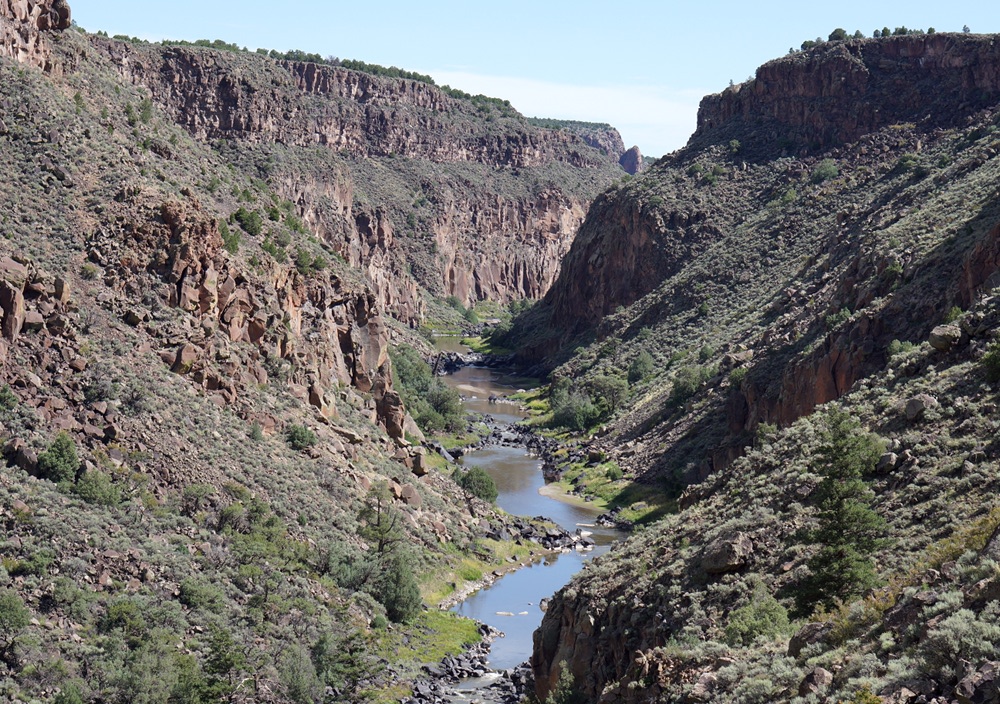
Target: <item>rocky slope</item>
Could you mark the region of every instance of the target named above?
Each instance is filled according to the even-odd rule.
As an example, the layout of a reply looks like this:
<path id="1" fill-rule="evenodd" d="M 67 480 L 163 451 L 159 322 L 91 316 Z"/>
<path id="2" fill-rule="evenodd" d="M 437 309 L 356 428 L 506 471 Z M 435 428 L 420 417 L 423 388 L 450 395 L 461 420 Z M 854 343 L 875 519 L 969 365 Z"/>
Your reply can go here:
<path id="1" fill-rule="evenodd" d="M 460 490 L 413 441 L 419 434 L 395 390 L 387 349 L 406 332 L 387 315 L 384 302 L 399 302 L 371 288 L 378 277 L 353 265 L 372 261 L 370 246 L 393 256 L 390 233 L 371 218 L 353 262 L 307 225 L 306 211 L 279 194 L 301 182 L 263 180 L 250 147 L 207 144 L 136 86 L 97 48 L 115 45 L 54 24 L 62 3 L 0 5 L 5 36 L 19 36 L 31 50 L 0 58 L 0 171 L 4 205 L 0 219 L 0 507 L 0 699 L 12 701 L 356 701 L 375 692 L 399 697 L 420 663 L 478 639 L 476 628 L 419 608 L 414 622 L 389 625 L 391 599 L 350 570 L 373 561 L 372 505 L 392 519 L 390 539 L 408 546 L 405 571 L 429 599 L 514 555 L 528 550 L 487 538 L 510 519 Z M 337 190 L 314 173 L 311 188 Z"/>
<path id="2" fill-rule="evenodd" d="M 189 47 L 149 46 L 93 37 L 89 59 L 105 61 L 126 80 L 145 90 L 166 115 L 200 141 L 226 140 L 229 159 L 252 163 L 322 241 L 369 275 L 380 304 L 404 322 L 419 324 L 424 311 L 420 289 L 441 297 L 454 295 L 467 305 L 486 299 L 502 302 L 545 294 L 593 195 L 623 171 L 616 164 L 624 152 L 619 135 L 610 127 L 602 140 L 587 140 L 571 131 L 536 128 L 502 102 L 452 97 L 433 85 L 413 80 L 385 78 L 341 68 Z"/>
<path id="3" fill-rule="evenodd" d="M 538 358 L 568 344 L 588 345 L 553 372 L 558 382 L 599 401 L 606 379 L 648 357 L 618 408 L 589 442 L 590 475 L 612 506 L 641 516 L 647 502 L 680 514 L 657 524 L 566 590 L 536 636 L 534 668 L 542 697 L 555 685 L 565 659 L 587 699 L 613 701 L 795 701 L 807 671 L 800 661 L 764 667 L 766 647 L 736 651 L 725 641 L 726 611 L 754 601 L 753 575 L 786 605 L 809 570 L 803 565 L 812 548 L 797 529 L 815 519 L 807 488 L 796 494 L 797 479 L 777 470 L 797 436 L 803 467 L 815 451 L 797 435 L 817 406 L 850 396 L 849 408 L 898 449 L 928 449 L 936 478 L 976 446 L 987 448 L 979 461 L 993 467 L 997 459 L 988 416 L 995 394 L 977 363 L 994 334 L 993 308 L 983 303 L 998 282 L 1000 230 L 995 37 L 938 35 L 832 43 L 764 65 L 753 83 L 704 100 L 698 131 L 687 148 L 597 199 L 544 303 L 523 318 L 527 353 Z M 900 482 L 875 480 L 879 511 L 891 524 L 890 539 L 903 541 L 926 528 L 939 540 L 989 507 L 989 469 L 984 475 L 935 485 L 968 501 L 968 510 L 928 529 L 929 497 L 900 499 Z M 924 363 L 901 370 L 894 356 L 905 342 L 922 343 L 937 326 L 964 312 L 977 321 L 962 338 L 964 353 L 953 359 L 921 347 Z M 920 432 L 899 422 L 902 406 L 925 389 L 946 407 L 975 399 L 974 410 Z M 844 667 L 829 690 L 846 700 L 861 689 L 855 657 L 844 652 L 843 640 L 811 654 L 805 664 Z M 745 546 L 764 551 L 716 576 L 699 562 L 713 539 L 747 535 L 724 549 L 739 553 Z M 886 675 L 884 654 L 871 639 L 883 632 L 873 626 L 852 646 L 881 661 L 870 686 L 894 702 L 906 677 Z M 894 580 L 920 562 L 925 543 L 908 542 L 879 553 L 881 576 Z M 939 659 L 925 695 L 951 696 L 961 679 L 983 663 L 974 661 L 962 676 Z M 769 677 L 774 688 L 753 696 L 738 682 Z M 944 99 L 930 103 L 915 96 L 931 80 Z M 611 462 L 626 475 L 609 489 L 603 474 Z M 953 591 L 966 578 L 956 573 L 946 578 Z M 856 82 L 845 95 L 833 77 Z M 899 668 L 917 680 L 917 663 Z M 790 426 L 775 444 L 763 439 Z M 911 595 L 893 593 L 891 602 L 903 604 Z M 636 579 L 637 564 L 649 565 L 648 574 Z"/>

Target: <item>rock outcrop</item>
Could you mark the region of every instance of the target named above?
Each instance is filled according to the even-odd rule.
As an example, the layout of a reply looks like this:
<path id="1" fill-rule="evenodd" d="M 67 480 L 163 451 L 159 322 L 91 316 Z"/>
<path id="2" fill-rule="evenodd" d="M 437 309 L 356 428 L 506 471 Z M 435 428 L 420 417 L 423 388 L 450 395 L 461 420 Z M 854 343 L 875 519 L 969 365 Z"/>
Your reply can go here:
<path id="1" fill-rule="evenodd" d="M 500 101 L 481 103 L 452 97 L 434 85 L 414 80 L 381 77 L 343 68 L 195 48 L 137 45 L 91 36 L 93 45 L 125 79 L 146 90 L 166 115 L 201 141 L 226 140 L 249 159 L 266 161 L 275 190 L 294 204 L 299 217 L 351 264 L 366 273 L 382 307 L 406 323 L 419 324 L 423 314 L 423 297 L 417 285 L 440 297 L 455 295 L 466 305 L 485 299 L 504 301 L 545 294 L 594 194 L 619 174 L 620 138 L 612 127 L 586 138 L 575 131 L 537 128 Z M 273 149 L 282 149 L 283 158 L 274 158 Z"/>
<path id="2" fill-rule="evenodd" d="M 629 149 L 619 158 L 619 162 L 624 170 L 630 175 L 634 175 L 640 172 L 644 169 L 644 164 L 641 152 L 637 146 L 634 146 Z"/>
<path id="3" fill-rule="evenodd" d="M 911 122 L 930 125 L 956 125 L 972 112 L 994 103 L 1000 95 L 1000 45 L 989 35 L 933 34 L 831 42 L 766 63 L 757 70 L 755 79 L 703 99 L 699 109 L 697 131 L 691 143 L 702 144 L 740 134 L 743 145 L 750 145 L 757 155 L 781 145 L 817 151 L 854 141 L 863 135 L 893 124 Z"/>
<path id="4" fill-rule="evenodd" d="M 46 37 L 46 32 L 61 31 L 70 27 L 71 19 L 70 8 L 65 0 L 0 0 L 0 56 L 10 58 L 20 63 L 31 64 L 50 72 L 54 67 L 51 58 L 51 52 Z"/>

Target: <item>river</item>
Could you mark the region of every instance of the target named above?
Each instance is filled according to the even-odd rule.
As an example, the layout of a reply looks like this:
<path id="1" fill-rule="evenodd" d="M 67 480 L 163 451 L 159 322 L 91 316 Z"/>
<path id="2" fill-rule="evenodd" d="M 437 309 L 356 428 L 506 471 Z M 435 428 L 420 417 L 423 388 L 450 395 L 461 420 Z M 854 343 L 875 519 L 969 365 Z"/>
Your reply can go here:
<path id="1" fill-rule="evenodd" d="M 465 455 L 460 461 L 466 466 L 479 466 L 489 473 L 496 483 L 499 493 L 497 504 L 511 514 L 526 516 L 544 516 L 572 533 L 578 529 L 591 532 L 596 545 L 593 550 L 583 553 L 574 551 L 550 555 L 532 565 L 506 575 L 489 587 L 480 590 L 453 608 L 455 612 L 493 626 L 506 634 L 493 642 L 489 662 L 494 671 L 512 668 L 529 659 L 532 649 L 532 635 L 543 615 L 539 603 L 557 591 L 593 557 L 607 551 L 612 542 L 624 536 L 619 530 L 594 525 L 600 509 L 582 503 L 561 501 L 539 493 L 544 485 L 540 461 L 518 447 L 488 446 Z M 465 367 L 443 379 L 462 394 L 467 411 L 476 414 L 489 414 L 501 425 L 522 420 L 525 416 L 515 404 L 489 403 L 490 395 L 502 396 L 523 388 L 532 388 L 538 381 L 515 376 L 501 370 L 482 367 Z M 441 340 L 438 348 L 466 352 L 455 340 Z"/>

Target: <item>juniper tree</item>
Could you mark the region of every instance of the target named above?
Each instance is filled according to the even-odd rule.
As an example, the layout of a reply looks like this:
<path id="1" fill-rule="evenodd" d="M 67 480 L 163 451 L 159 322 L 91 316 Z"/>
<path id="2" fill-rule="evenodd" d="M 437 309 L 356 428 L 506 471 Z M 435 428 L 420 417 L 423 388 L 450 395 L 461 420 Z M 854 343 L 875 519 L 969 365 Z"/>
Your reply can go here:
<path id="1" fill-rule="evenodd" d="M 874 468 L 884 448 L 877 436 L 863 432 L 859 422 L 846 412 L 835 410 L 827 414 L 823 440 L 815 457 L 814 469 L 823 477 L 815 492 L 819 525 L 806 536 L 809 542 L 819 543 L 819 551 L 807 562 L 812 574 L 800 587 L 795 595 L 798 609 L 803 613 L 817 605 L 828 607 L 862 593 L 878 583 L 871 555 L 881 544 L 886 522 L 870 507 L 874 494 L 862 477 Z"/>

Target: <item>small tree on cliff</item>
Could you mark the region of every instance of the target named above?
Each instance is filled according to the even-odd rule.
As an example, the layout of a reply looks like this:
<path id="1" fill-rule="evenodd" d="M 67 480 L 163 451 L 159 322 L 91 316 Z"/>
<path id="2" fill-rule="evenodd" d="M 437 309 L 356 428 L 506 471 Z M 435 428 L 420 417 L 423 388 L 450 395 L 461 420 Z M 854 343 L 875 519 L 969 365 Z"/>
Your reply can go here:
<path id="1" fill-rule="evenodd" d="M 869 507 L 874 494 L 862 478 L 873 469 L 884 449 L 880 439 L 863 431 L 858 421 L 844 411 L 834 410 L 827 414 L 823 441 L 815 458 L 815 470 L 824 477 L 816 489 L 816 500 L 819 511 L 819 526 L 805 536 L 809 541 L 820 545 L 820 550 L 807 562 L 812 574 L 799 588 L 795 596 L 798 610 L 804 614 L 817 605 L 828 607 L 862 593 L 876 584 L 877 580 L 871 555 L 881 544 L 886 522 Z"/>

